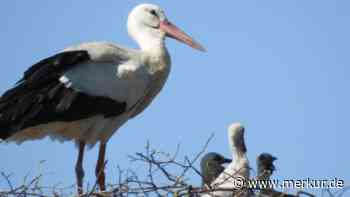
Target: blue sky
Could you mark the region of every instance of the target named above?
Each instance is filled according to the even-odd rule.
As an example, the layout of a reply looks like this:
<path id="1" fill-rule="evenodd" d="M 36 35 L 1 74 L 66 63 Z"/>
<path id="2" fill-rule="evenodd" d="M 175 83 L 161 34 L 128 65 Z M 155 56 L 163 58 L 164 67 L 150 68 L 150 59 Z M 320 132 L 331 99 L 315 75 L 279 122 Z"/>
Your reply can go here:
<path id="1" fill-rule="evenodd" d="M 215 137 L 209 147 L 209 151 L 216 151 L 230 157 L 226 134 L 226 128 L 231 122 L 240 121 L 245 125 L 249 158 L 254 168 L 256 156 L 262 152 L 270 152 L 278 157 L 276 178 L 315 178 L 330 179 L 336 177 L 344 179 L 347 186 L 350 180 L 349 135 L 349 105 L 350 95 L 348 89 L 350 71 L 348 49 L 350 45 L 349 12 L 350 2 L 345 0 L 331 1 L 256 1 L 203 1 L 199 4 L 195 1 L 178 2 L 174 1 L 148 1 L 162 6 L 170 20 L 198 40 L 209 50 L 203 54 L 173 40 L 168 40 L 167 45 L 172 57 L 172 71 L 165 88 L 149 108 L 140 116 L 130 121 L 115 134 L 108 144 L 109 173 L 107 178 L 111 181 L 115 180 L 113 169 L 117 165 L 126 168 L 130 165 L 127 155 L 143 151 L 147 140 L 160 150 L 172 152 L 176 149 L 176 144 L 181 144 L 181 154 L 192 156 L 200 150 L 211 133 L 215 133 Z M 136 47 L 135 43 L 128 37 L 126 30 L 126 20 L 128 12 L 136 5 L 145 1 L 117 1 L 113 0 L 95 1 L 24 1 L 15 0 L 3 2 L 0 8 L 0 41 L 1 45 L 0 92 L 4 91 L 13 85 L 30 65 L 70 45 L 88 41 L 110 41 L 127 46 Z M 43 171 L 48 174 L 45 180 L 48 184 L 61 183 L 68 185 L 74 183 L 74 166 L 77 151 L 72 143 L 61 144 L 47 140 L 28 142 L 20 146 L 12 144 L 0 146 L 1 163 L 0 171 L 13 172 L 15 182 L 20 183 L 24 175 L 30 171 L 34 174 Z M 96 148 L 87 153 L 85 161 L 86 180 L 90 183 L 94 182 L 94 169 L 97 153 Z M 39 167 L 40 160 L 47 160 L 43 166 Z M 193 178 L 194 184 L 199 183 L 199 178 Z"/>

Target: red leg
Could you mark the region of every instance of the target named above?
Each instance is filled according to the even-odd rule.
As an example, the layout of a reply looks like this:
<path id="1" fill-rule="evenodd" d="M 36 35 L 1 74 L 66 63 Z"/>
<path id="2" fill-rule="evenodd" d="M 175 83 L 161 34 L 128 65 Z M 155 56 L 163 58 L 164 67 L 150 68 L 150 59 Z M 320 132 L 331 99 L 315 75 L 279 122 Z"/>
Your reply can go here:
<path id="1" fill-rule="evenodd" d="M 95 171 L 95 173 L 99 187 L 99 188 L 101 191 L 105 191 L 106 190 L 105 181 L 105 174 L 104 170 L 105 166 L 105 159 L 106 143 L 102 142 L 100 143 L 98 159 Z"/>
<path id="2" fill-rule="evenodd" d="M 75 169 L 77 182 L 77 188 L 79 196 L 83 194 L 83 176 L 84 178 L 83 161 L 84 153 L 85 143 L 83 142 L 79 142 L 79 148 L 78 146 L 79 151 L 78 155 L 78 159 L 76 163 Z"/>

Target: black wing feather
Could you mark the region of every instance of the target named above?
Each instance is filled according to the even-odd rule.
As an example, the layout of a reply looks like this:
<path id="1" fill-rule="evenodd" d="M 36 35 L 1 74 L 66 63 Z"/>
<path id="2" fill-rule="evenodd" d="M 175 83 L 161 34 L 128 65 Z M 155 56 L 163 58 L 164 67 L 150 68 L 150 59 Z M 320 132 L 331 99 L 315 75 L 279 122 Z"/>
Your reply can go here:
<path id="1" fill-rule="evenodd" d="M 107 97 L 93 96 L 67 88 L 58 80 L 66 70 L 76 65 L 91 60 L 87 51 L 69 51 L 63 52 L 45 59 L 30 67 L 24 74 L 23 78 L 17 82 L 15 87 L 5 92 L 0 99 L 0 139 L 5 139 L 17 132 L 21 130 L 29 127 L 47 123 L 53 121 L 71 121 L 83 119 L 100 114 L 106 117 L 116 116 L 124 112 L 126 107 L 126 102 L 118 102 Z"/>

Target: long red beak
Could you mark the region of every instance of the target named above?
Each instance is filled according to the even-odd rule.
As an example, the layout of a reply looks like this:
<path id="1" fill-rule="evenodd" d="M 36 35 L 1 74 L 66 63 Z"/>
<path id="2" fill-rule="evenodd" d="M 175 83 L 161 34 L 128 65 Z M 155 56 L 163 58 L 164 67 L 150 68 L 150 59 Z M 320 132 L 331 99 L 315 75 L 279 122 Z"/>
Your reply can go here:
<path id="1" fill-rule="evenodd" d="M 193 48 L 201 51 L 205 53 L 206 49 L 193 39 L 185 33 L 179 28 L 168 21 L 166 20 L 165 20 L 160 23 L 160 28 L 168 34 L 166 35 L 177 40 L 184 43 Z"/>

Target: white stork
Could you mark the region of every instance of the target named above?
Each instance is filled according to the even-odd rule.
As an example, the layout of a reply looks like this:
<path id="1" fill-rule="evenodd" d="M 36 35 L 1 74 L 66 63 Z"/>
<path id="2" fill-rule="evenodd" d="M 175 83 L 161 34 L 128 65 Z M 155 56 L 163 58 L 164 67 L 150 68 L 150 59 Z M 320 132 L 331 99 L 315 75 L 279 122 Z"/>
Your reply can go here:
<path id="1" fill-rule="evenodd" d="M 209 152 L 211 153 L 208 153 L 202 158 L 200 163 L 202 179 L 202 187 L 206 188 L 211 185 L 211 184 L 225 169 L 224 165 L 223 164 L 232 162 L 232 159 L 225 158 L 225 157 L 218 153 L 214 152 Z"/>
<path id="2" fill-rule="evenodd" d="M 212 196 L 229 197 L 235 196 L 240 197 L 246 197 L 251 196 L 251 192 L 247 191 L 242 187 L 245 181 L 249 179 L 250 170 L 249 163 L 246 153 L 247 151 L 244 139 L 244 127 L 239 123 L 235 123 L 230 125 L 228 129 L 228 137 L 230 148 L 232 152 L 232 156 L 234 159 L 216 179 L 210 185 L 212 189 L 217 190 L 206 194 L 202 195 L 202 197 L 210 197 Z"/>
<path id="3" fill-rule="evenodd" d="M 24 74 L 23 78 L 11 89 L 4 93 L 0 100 L 0 138 L 8 142 L 14 141 L 18 143 L 28 140 L 40 139 L 46 136 L 61 140 L 74 140 L 78 143 L 79 152 L 75 170 L 77 179 L 78 193 L 82 193 L 84 171 L 82 165 L 85 145 L 93 145 L 100 142 L 98 161 L 95 172 L 100 190 L 105 190 L 104 170 L 106 143 L 116 130 L 126 122 L 140 113 L 148 106 L 163 87 L 170 70 L 170 58 L 164 42 L 166 37 L 171 37 L 201 51 L 205 51 L 205 49 L 173 24 L 169 22 L 163 11 L 159 6 L 150 4 L 142 4 L 135 7 L 129 15 L 127 25 L 129 35 L 139 44 L 140 50 L 127 48 L 110 43 L 100 42 L 85 43 L 67 48 L 61 52 L 37 63 L 30 67 Z"/>
<path id="4" fill-rule="evenodd" d="M 267 183 L 275 170 L 274 162 L 277 158 L 268 153 L 263 153 L 259 155 L 257 159 L 257 180 Z M 287 196 L 281 193 L 279 195 L 277 191 L 273 191 L 275 190 L 267 184 L 267 187 L 263 187 L 257 188 L 261 191 L 259 192 L 260 196 Z M 273 195 L 273 194 L 278 194 L 277 195 Z"/>

